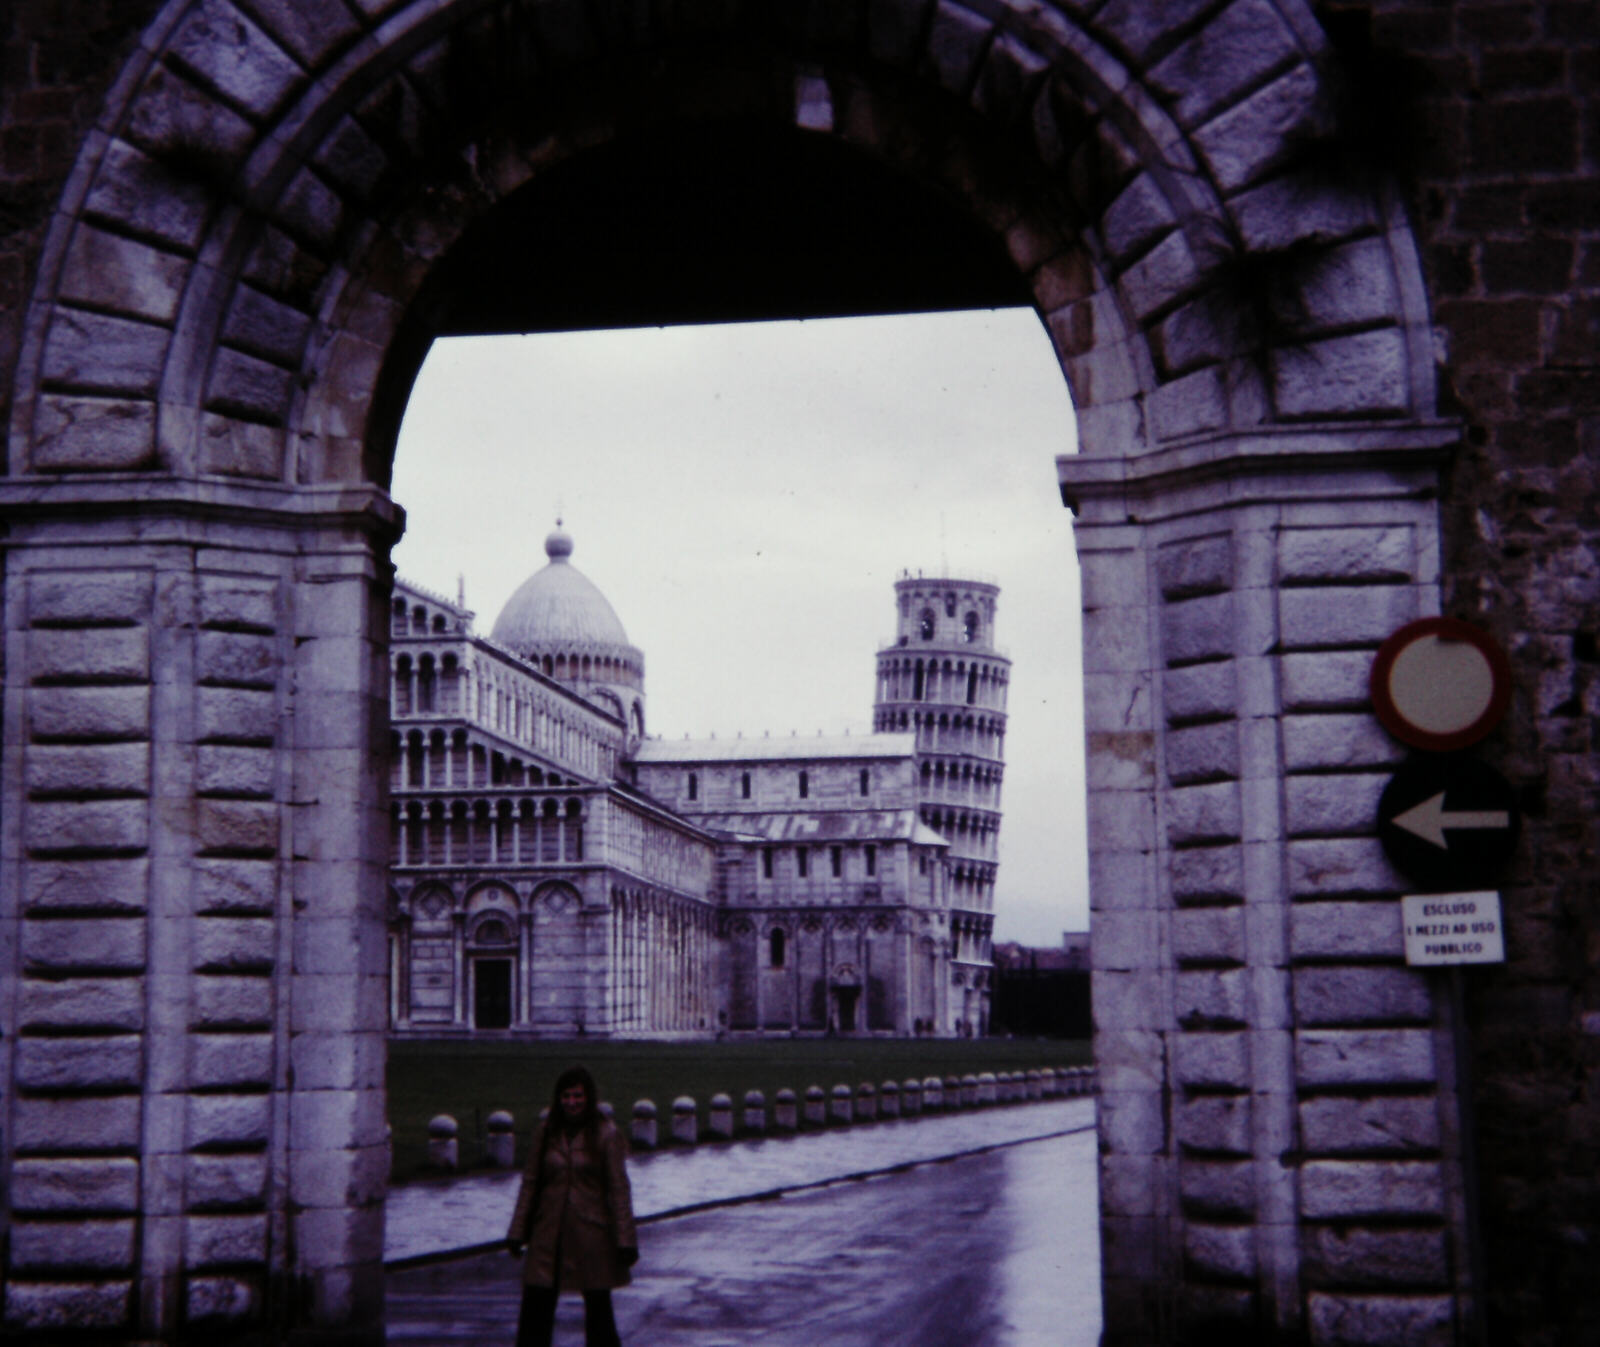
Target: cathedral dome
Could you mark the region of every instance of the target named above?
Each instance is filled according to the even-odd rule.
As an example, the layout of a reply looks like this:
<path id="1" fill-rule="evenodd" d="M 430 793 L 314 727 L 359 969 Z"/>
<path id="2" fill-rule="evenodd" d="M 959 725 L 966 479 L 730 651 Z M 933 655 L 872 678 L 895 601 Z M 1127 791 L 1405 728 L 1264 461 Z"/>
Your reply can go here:
<path id="1" fill-rule="evenodd" d="M 630 650 L 627 634 L 610 603 L 590 580 L 569 562 L 574 542 L 559 526 L 547 536 L 544 547 L 550 562 L 523 582 L 506 604 L 495 621 L 490 637 L 498 644 L 527 659 L 557 650 L 590 653 Z"/>

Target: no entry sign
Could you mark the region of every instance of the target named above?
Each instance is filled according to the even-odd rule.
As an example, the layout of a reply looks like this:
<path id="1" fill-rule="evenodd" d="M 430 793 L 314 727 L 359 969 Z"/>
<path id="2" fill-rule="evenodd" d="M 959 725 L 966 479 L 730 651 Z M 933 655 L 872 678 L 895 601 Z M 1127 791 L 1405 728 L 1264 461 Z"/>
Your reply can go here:
<path id="1" fill-rule="evenodd" d="M 1397 772 L 1379 797 L 1379 838 L 1392 864 L 1422 889 L 1432 892 L 1480 887 L 1505 864 L 1514 850 L 1520 822 L 1513 792 L 1505 778 L 1490 767 L 1466 757 L 1444 756 L 1411 761 Z"/>
<path id="2" fill-rule="evenodd" d="M 1370 693 L 1377 718 L 1394 737 L 1415 748 L 1433 752 L 1453 752 L 1482 739 L 1504 715 L 1510 697 L 1510 670 L 1505 656 L 1493 638 L 1477 627 L 1451 618 L 1431 618 L 1407 624 L 1388 638 L 1378 650 L 1370 676 Z"/>

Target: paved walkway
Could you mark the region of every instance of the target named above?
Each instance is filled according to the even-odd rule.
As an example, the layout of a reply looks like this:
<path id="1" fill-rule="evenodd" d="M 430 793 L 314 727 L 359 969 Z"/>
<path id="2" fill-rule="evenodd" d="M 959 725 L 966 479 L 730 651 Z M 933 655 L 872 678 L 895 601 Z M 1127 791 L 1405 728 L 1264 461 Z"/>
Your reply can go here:
<path id="1" fill-rule="evenodd" d="M 1094 1100 L 1085 1097 L 983 1108 L 950 1115 L 898 1120 L 787 1137 L 673 1148 L 634 1156 L 628 1163 L 637 1217 L 649 1220 L 919 1164 L 971 1152 L 1069 1132 L 1088 1133 L 1094 1122 Z M 485 1248 L 503 1241 L 521 1175 L 503 1172 L 413 1183 L 393 1188 L 388 1197 L 385 1260 L 389 1264 Z M 1089 1166 L 1089 1193 L 1093 1198 L 1093 1162 Z"/>
<path id="2" fill-rule="evenodd" d="M 1088 1129 L 862 1180 L 804 1189 L 776 1199 L 705 1208 L 643 1226 L 634 1283 L 613 1297 L 622 1338 L 631 1347 L 1008 1347 L 1096 1347 L 1101 1329 L 1094 1132 Z M 520 1291 L 518 1262 L 501 1251 L 391 1271 L 387 1281 L 388 1342 L 399 1347 L 507 1347 L 513 1341 Z M 567 1296 L 558 1310 L 557 1343 L 581 1343 L 582 1302 Z M 1077 1104 L 1049 1106 L 1085 1120 L 1087 1109 Z M 1000 1114 L 982 1116 L 998 1127 Z"/>

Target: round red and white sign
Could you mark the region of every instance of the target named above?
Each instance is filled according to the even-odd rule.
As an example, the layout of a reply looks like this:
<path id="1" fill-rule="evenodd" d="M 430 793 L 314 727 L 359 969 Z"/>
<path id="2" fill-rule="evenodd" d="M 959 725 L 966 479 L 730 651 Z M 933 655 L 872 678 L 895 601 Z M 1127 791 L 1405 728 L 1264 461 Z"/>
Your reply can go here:
<path id="1" fill-rule="evenodd" d="M 1501 648 L 1487 632 L 1457 619 L 1440 617 L 1411 622 L 1391 635 L 1379 649 L 1370 675 L 1370 692 L 1375 714 L 1390 734 L 1408 745 L 1428 751 L 1451 752 L 1481 740 L 1502 718 L 1508 706 L 1511 686 L 1509 665 Z"/>

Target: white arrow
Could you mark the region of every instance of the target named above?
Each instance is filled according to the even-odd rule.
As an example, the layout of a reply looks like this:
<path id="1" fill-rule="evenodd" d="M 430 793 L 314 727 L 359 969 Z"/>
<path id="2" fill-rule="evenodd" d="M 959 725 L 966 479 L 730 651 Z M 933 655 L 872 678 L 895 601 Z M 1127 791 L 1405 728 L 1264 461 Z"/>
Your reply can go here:
<path id="1" fill-rule="evenodd" d="M 1495 810 L 1444 812 L 1445 793 L 1441 792 L 1392 818 L 1392 823 L 1441 849 L 1447 849 L 1445 830 L 1476 830 L 1509 828 L 1510 822 L 1508 812 Z"/>

